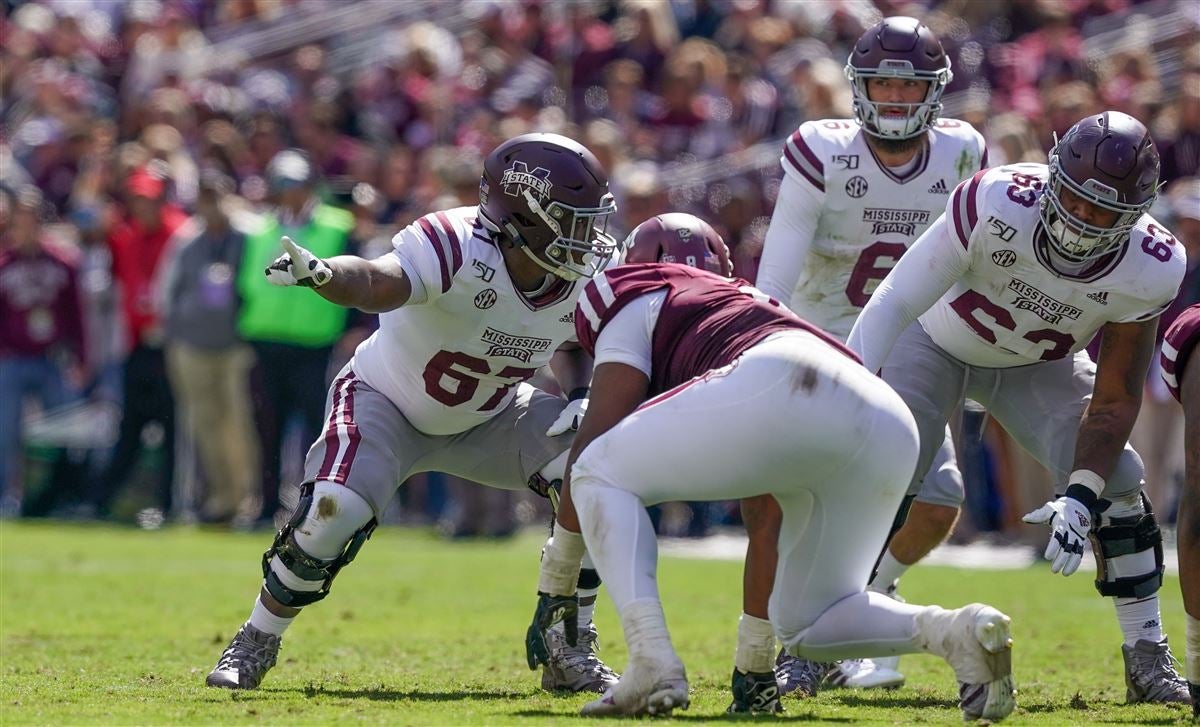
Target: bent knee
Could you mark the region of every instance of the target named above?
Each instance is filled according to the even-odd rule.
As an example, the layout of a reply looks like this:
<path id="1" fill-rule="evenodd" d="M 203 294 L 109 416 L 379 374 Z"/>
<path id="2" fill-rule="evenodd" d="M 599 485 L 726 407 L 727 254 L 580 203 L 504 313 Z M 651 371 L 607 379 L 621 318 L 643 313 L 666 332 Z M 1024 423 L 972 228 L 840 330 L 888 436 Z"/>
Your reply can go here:
<path id="1" fill-rule="evenodd" d="M 1104 499 L 1118 500 L 1140 492 L 1144 484 L 1145 467 L 1140 455 L 1130 446 L 1126 444 L 1112 473 L 1107 480 L 1102 496 Z"/>

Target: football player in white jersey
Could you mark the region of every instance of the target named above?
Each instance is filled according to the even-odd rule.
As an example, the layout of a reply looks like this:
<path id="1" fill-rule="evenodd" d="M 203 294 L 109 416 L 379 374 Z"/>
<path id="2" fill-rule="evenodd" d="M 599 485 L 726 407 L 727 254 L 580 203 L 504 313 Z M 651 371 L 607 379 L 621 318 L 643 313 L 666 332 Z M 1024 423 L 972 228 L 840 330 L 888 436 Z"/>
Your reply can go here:
<path id="1" fill-rule="evenodd" d="M 988 165 L 985 143 L 980 134 L 966 122 L 939 118 L 942 93 L 952 77 L 950 62 L 935 34 L 913 17 L 888 17 L 868 30 L 859 38 L 844 68 L 853 90 L 855 119 L 807 121 L 787 140 L 781 162 L 785 171 L 759 267 L 756 287 L 790 306 L 797 314 L 843 340 L 877 285 L 918 236 L 940 215 L 954 186 Z M 881 558 L 871 589 L 893 595 L 900 575 L 949 535 L 965 495 L 948 429 L 936 460 L 914 500 L 904 500 L 911 524 L 895 534 Z M 822 678 L 834 686 L 895 687 L 904 683 L 897 658 L 846 661 L 835 665 L 810 664 L 780 652 L 777 667 L 783 691 L 812 696 Z M 748 579 L 765 609 L 774 560 L 773 522 L 779 518 L 773 500 L 742 505 L 751 541 L 747 556 Z"/>
<path id="2" fill-rule="evenodd" d="M 1016 441 L 1055 475 L 1058 498 L 1024 517 L 1027 523 L 1048 524 L 1053 532 L 1045 554 L 1053 572 L 1071 575 L 1079 566 L 1089 538 L 1097 561 L 1096 589 L 1113 598 L 1124 639 L 1123 652 L 1128 702 L 1191 702 L 1186 684 L 1175 671 L 1162 626 L 1157 594 L 1163 575 L 1162 537 L 1149 502 L 1142 491 L 1143 465 L 1128 441 L 1153 352 L 1159 315 L 1176 296 L 1186 265 L 1182 244 L 1147 213 L 1157 194 L 1160 158 L 1143 123 L 1113 110 L 1079 121 L 1052 148 L 1048 165 L 1021 164 L 982 171 L 956 188 L 942 217 L 924 233 L 880 285 L 851 331 L 848 344 L 903 397 L 914 413 L 921 435 L 920 473 L 931 462 L 949 413 L 966 396 L 984 405 Z M 1103 337 L 1095 365 L 1084 349 L 1098 331 Z"/>
<path id="3" fill-rule="evenodd" d="M 610 263 L 618 246 L 605 229 L 615 209 L 606 174 L 590 151 L 570 139 L 552 134 L 528 134 L 505 141 L 485 159 L 478 205 L 430 213 L 395 235 L 392 252 L 372 261 L 345 255 L 323 261 L 284 237 L 285 252 L 265 273 L 276 284 L 306 286 L 332 302 L 381 314 L 379 328 L 356 352 L 328 391 L 326 429 L 308 452 L 300 502 L 263 557 L 264 583 L 251 614 L 207 678 L 208 686 L 255 689 L 276 661 L 282 634 L 302 607 L 325 598 L 338 571 L 351 561 L 371 534 L 398 486 L 413 473 L 438 470 L 504 489 L 533 488 L 544 496 L 561 476 L 574 431 L 585 407 L 590 361 L 575 342 L 574 307 L 581 285 Z M 588 562 L 580 577 L 587 589 L 578 620 L 551 634 L 551 657 L 543 674 L 543 688 L 602 691 L 617 678 L 596 656 L 591 613 L 599 580 Z M 536 390 L 525 381 L 548 363 L 570 401 Z M 571 354 L 550 361 L 560 349 Z"/>

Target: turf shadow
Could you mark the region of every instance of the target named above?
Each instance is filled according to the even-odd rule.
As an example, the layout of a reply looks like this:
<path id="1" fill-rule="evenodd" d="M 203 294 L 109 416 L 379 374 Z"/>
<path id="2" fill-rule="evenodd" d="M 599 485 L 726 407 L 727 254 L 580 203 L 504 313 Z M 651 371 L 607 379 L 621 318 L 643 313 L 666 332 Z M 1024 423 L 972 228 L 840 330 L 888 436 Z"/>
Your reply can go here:
<path id="1" fill-rule="evenodd" d="M 321 696 L 348 699 L 364 699 L 375 701 L 451 702 L 466 700 L 489 700 L 524 699 L 530 697 L 527 692 L 482 689 L 474 690 L 468 688 L 454 691 L 426 691 L 417 689 L 409 690 L 390 689 L 382 686 L 355 689 L 329 688 L 323 685 L 318 686 L 310 685 L 299 689 L 286 690 L 303 693 L 306 698 Z"/>
<path id="2" fill-rule="evenodd" d="M 725 713 L 711 714 L 675 710 L 671 716 L 670 720 L 685 722 L 727 722 L 731 723 L 750 722 L 762 723 L 756 720 L 762 720 L 764 716 L 743 714 L 732 715 Z M 801 713 L 789 709 L 782 714 L 770 718 L 772 724 L 783 722 L 805 722 L 853 723 L 857 720 L 845 717 L 826 717 L 808 713 Z M 540 709 L 513 711 L 512 716 L 562 720 L 566 715 L 559 711 Z"/>
<path id="3" fill-rule="evenodd" d="M 855 707 L 879 708 L 883 707 L 898 708 L 934 708 L 938 707 L 956 709 L 960 706 L 957 701 L 944 699 L 928 694 L 909 694 L 890 696 L 876 696 L 866 697 L 853 693 L 837 693 L 821 692 L 822 698 L 829 694 L 829 698 L 837 700 L 846 706 Z"/>

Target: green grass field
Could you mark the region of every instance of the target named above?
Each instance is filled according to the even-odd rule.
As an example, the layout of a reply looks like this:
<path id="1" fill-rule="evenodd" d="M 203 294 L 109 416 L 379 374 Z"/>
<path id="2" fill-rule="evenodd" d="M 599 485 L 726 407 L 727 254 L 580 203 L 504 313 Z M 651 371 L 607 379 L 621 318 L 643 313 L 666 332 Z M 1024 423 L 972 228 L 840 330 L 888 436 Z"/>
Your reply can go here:
<path id="1" fill-rule="evenodd" d="M 257 692 L 232 692 L 205 688 L 203 678 L 249 610 L 260 579 L 258 559 L 270 536 L 215 533 L 181 527 L 149 532 L 96 525 L 0 523 L 0 724 L 208 724 L 216 723 L 563 724 L 584 722 L 575 715 L 588 696 L 556 696 L 540 693 L 537 676 L 525 668 L 522 636 L 532 611 L 540 537 L 535 532 L 504 542 L 446 542 L 422 531 L 382 529 L 339 578 L 329 599 L 306 610 L 287 633 L 280 663 Z M 1190 714 L 1183 707 L 1125 706 L 1118 632 L 1110 603 L 1096 595 L 1087 573 L 1065 580 L 1040 567 L 1014 573 L 919 568 L 905 580 L 908 600 L 954 606 L 980 599 L 1013 616 L 1020 705 L 1010 724 L 1183 724 Z M 664 558 L 660 565 L 662 592 L 675 643 L 689 669 L 692 709 L 675 717 L 690 723 L 744 721 L 724 715 L 740 599 L 740 564 Z M 906 657 L 907 687 L 893 692 L 826 691 L 812 701 L 788 701 L 783 721 L 959 724 L 952 672 L 931 656 Z M 619 670 L 626 655 L 610 602 L 603 596 L 597 616 L 606 659 Z M 1163 588 L 1165 622 L 1182 650 L 1182 610 L 1176 578 Z"/>

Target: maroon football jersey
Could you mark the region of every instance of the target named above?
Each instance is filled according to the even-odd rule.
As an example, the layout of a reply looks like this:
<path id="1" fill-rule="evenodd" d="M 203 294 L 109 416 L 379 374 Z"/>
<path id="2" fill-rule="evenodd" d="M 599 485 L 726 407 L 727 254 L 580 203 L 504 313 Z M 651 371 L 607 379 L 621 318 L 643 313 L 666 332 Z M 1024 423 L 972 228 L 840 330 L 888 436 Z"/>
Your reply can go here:
<path id="1" fill-rule="evenodd" d="M 667 296 L 659 313 L 652 339 L 650 396 L 661 393 L 691 379 L 727 365 L 752 346 L 774 332 L 799 329 L 815 334 L 829 345 L 856 361 L 857 357 L 852 351 L 814 326 L 804 321 L 742 279 L 728 279 L 703 270 L 676 264 L 644 263 L 623 265 L 611 269 L 587 284 L 577 306 L 575 324 L 580 344 L 589 354 L 593 354 L 600 331 L 625 305 L 646 294 L 666 289 Z"/>
<path id="2" fill-rule="evenodd" d="M 1162 377 L 1174 397 L 1179 400 L 1181 396 L 1180 389 L 1183 379 L 1183 374 L 1190 355 L 1200 343 L 1200 302 L 1184 310 L 1175 320 L 1166 332 L 1161 353 L 1161 363 Z"/>

